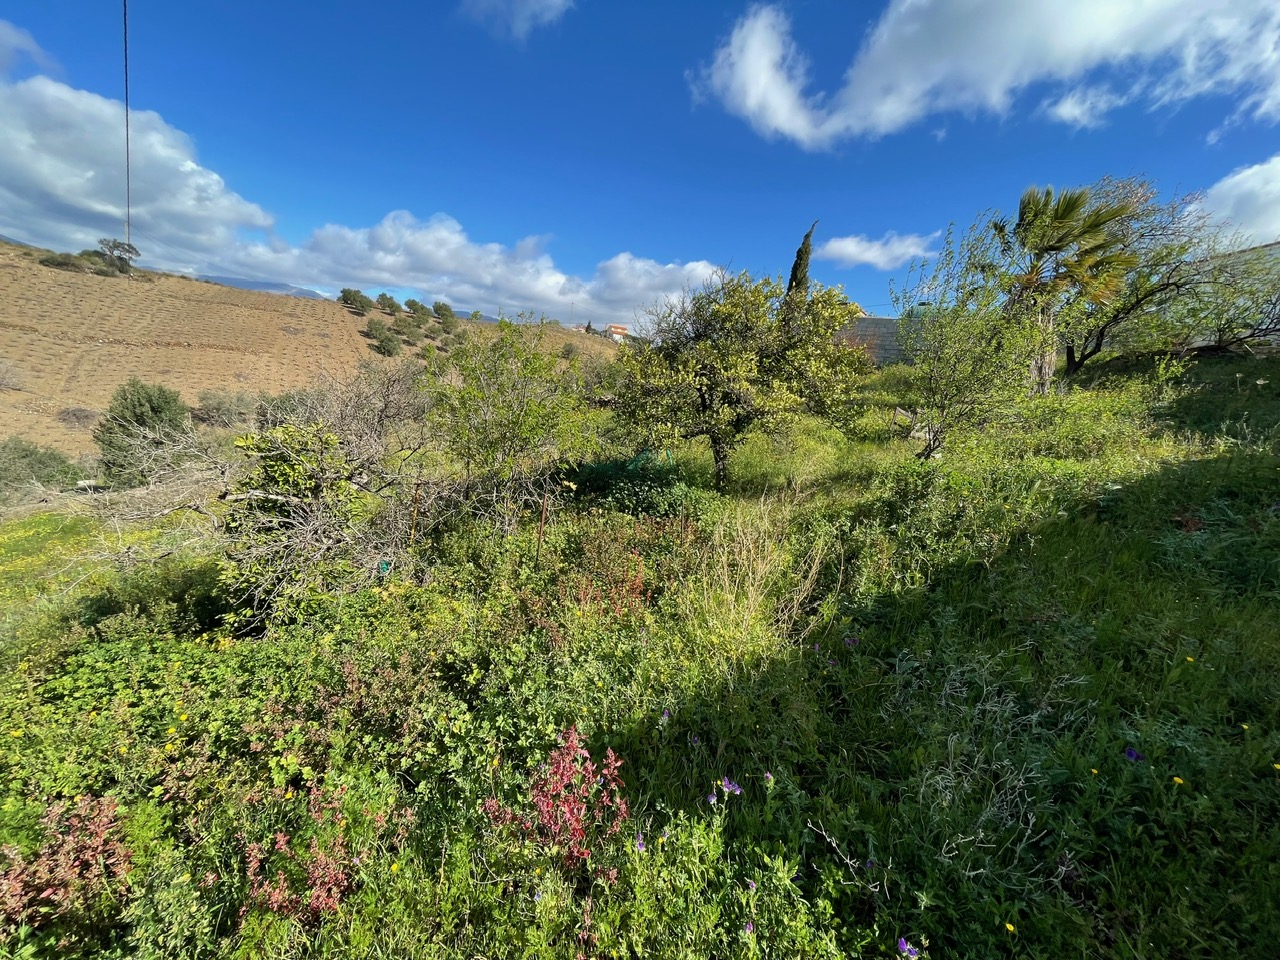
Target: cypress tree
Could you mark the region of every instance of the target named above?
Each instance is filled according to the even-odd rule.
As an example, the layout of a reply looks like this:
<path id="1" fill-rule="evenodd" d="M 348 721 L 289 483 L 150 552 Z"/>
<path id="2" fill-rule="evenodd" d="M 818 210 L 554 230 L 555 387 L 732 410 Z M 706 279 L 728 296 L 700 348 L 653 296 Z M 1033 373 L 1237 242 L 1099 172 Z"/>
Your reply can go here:
<path id="1" fill-rule="evenodd" d="M 818 221 L 814 221 L 808 232 L 806 233 L 800 246 L 797 250 L 786 291 L 788 298 L 797 289 L 807 296 L 809 281 L 809 267 L 811 252 L 811 241 Z"/>

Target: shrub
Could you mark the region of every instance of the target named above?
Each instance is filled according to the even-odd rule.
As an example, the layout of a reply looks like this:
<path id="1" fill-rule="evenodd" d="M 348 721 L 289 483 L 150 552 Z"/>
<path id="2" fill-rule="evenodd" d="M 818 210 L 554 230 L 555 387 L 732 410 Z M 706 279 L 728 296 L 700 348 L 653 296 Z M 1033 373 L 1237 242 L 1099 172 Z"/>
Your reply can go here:
<path id="1" fill-rule="evenodd" d="M 343 288 L 340 292 L 338 300 L 358 315 L 363 316 L 369 313 L 375 305 L 373 300 L 359 290 L 351 288 Z"/>
<path id="2" fill-rule="evenodd" d="M 365 336 L 373 341 L 372 348 L 382 356 L 395 357 L 401 352 L 401 344 L 399 338 L 380 317 L 372 317 L 368 322 L 365 332 Z"/>
<path id="3" fill-rule="evenodd" d="M 209 426 L 230 427 L 247 423 L 253 418 L 257 400 L 245 391 L 205 390 L 198 395 L 198 405 L 192 412 L 192 416 L 195 421 Z"/>
<path id="4" fill-rule="evenodd" d="M 182 401 L 178 392 L 160 385 L 146 383 L 135 377 L 118 387 L 113 395 L 107 411 L 93 431 L 94 440 L 98 444 L 103 475 L 111 483 L 123 486 L 136 486 L 146 483 L 153 475 L 152 462 L 156 453 L 174 438 L 188 422 L 190 410 Z"/>
<path id="5" fill-rule="evenodd" d="M 43 447 L 22 438 L 12 437 L 0 442 L 0 496 L 23 486 L 34 484 L 51 487 L 70 487 L 85 476 L 83 470 L 61 451 Z"/>
<path id="6" fill-rule="evenodd" d="M 52 253 L 40 258 L 38 262 L 44 266 L 75 272 L 85 272 L 91 269 L 93 265 L 80 256 L 69 253 Z"/>
<path id="7" fill-rule="evenodd" d="M 384 292 L 379 294 L 376 301 L 377 306 L 394 317 L 401 313 L 403 309 L 397 300 L 389 294 Z"/>

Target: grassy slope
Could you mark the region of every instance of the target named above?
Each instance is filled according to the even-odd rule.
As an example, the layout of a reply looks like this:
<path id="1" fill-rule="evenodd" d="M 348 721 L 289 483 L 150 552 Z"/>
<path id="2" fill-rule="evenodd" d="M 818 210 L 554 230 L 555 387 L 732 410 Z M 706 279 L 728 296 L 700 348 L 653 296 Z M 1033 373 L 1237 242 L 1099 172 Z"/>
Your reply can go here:
<path id="1" fill-rule="evenodd" d="M 737 495 L 696 525 L 565 511 L 538 548 L 531 532 L 504 543 L 474 532 L 440 542 L 437 578 L 319 602 L 299 621 L 254 640 L 209 636 L 208 568 L 179 566 L 87 586 L 77 604 L 11 631 L 6 650 L 24 661 L 5 689 L 3 780 L 14 785 L 0 809 L 0 838 L 31 849 L 40 804 L 86 792 L 121 797 L 136 869 L 125 914 L 108 901 L 90 945 L 234 955 L 572 955 L 593 936 L 601 954 L 780 956 L 890 955 L 900 935 L 936 956 L 1268 957 L 1280 933 L 1280 708 L 1273 685 L 1280 668 L 1280 371 L 1275 363 L 1203 362 L 1148 415 L 1152 392 L 1128 382 L 1027 407 L 1000 428 L 954 444 L 939 464 L 914 464 L 903 441 L 851 443 L 815 425 L 751 441 L 736 454 Z M 488 796 L 516 806 L 567 725 L 578 724 L 598 758 L 607 744 L 620 752 L 633 818 L 617 837 L 597 837 L 596 863 L 619 871 L 616 885 L 565 864 L 562 852 L 522 841 L 479 811 Z M 319 850 L 351 883 L 339 912 L 285 919 L 262 905 L 236 918 L 249 890 L 244 843 L 282 831 L 295 839 L 274 861 L 302 891 Z M 29 518 L 0 537 L 2 582 L 32 588 L 31 545 L 52 521 Z M 685 450 L 673 462 L 687 480 L 706 474 L 705 454 Z M 67 551 L 85 531 L 61 527 Z M 815 606 L 791 608 L 810 585 Z M 712 786 L 729 775 L 743 793 Z"/>

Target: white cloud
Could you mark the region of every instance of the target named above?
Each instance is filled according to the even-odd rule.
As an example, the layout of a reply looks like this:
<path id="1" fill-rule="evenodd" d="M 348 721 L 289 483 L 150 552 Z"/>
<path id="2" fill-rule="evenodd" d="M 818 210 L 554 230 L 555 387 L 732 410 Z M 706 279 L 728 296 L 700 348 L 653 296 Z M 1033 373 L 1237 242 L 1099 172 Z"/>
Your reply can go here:
<path id="1" fill-rule="evenodd" d="M 891 231 L 878 240 L 856 235 L 833 238 L 820 245 L 814 252 L 814 256 L 820 259 L 833 261 L 844 267 L 868 265 L 880 270 L 892 270 L 905 264 L 913 259 L 931 255 L 930 244 L 940 236 L 940 232 L 935 232 L 926 236 L 917 234 L 900 235 Z"/>
<path id="2" fill-rule="evenodd" d="M 30 33 L 4 20 L 0 20 L 0 77 L 6 76 L 22 57 L 29 58 L 39 65 L 47 67 L 52 65 L 52 61 L 36 42 Z"/>
<path id="3" fill-rule="evenodd" d="M 273 218 L 265 209 L 234 192 L 217 173 L 199 164 L 191 139 L 152 112 L 134 110 L 131 120 L 134 240 L 147 264 L 188 273 L 243 276 L 335 291 L 343 286 L 417 291 L 428 302 L 439 299 L 487 313 L 531 309 L 568 320 L 569 315 L 598 322 L 630 322 L 642 308 L 688 284 L 699 284 L 714 268 L 704 261 L 662 263 L 623 252 L 600 263 L 591 277 L 575 277 L 558 268 L 546 250 L 548 237 L 533 234 L 510 245 L 472 240 L 456 220 L 440 212 L 422 221 L 406 211 L 393 211 L 372 227 L 324 225 L 296 246 L 273 234 Z M 65 251 L 91 247 L 103 236 L 122 236 L 125 211 L 123 104 L 38 75 L 14 83 L 0 82 L 0 232 Z"/>
<path id="4" fill-rule="evenodd" d="M 472 17 L 495 24 L 501 31 L 508 32 L 518 40 L 523 40 L 537 27 L 553 23 L 565 14 L 573 5 L 574 0 L 464 0 L 462 9 Z"/>
<path id="5" fill-rule="evenodd" d="M 1238 97 L 1237 115 L 1273 121 L 1280 118 L 1280 5 L 1273 0 L 1072 0 L 1060 4 L 1022 0 L 893 0 L 863 41 L 845 75 L 843 86 L 832 94 L 810 91 L 808 62 L 792 37 L 790 20 L 777 5 L 754 5 L 737 23 L 697 82 L 763 135 L 788 137 L 807 149 L 822 149 L 849 137 L 873 137 L 895 132 L 931 115 L 953 111 L 1007 113 L 1016 96 L 1034 84 L 1057 84 L 1074 89 L 1103 69 L 1120 69 L 1148 106 L 1166 105 L 1209 94 L 1229 94 Z M 1067 123 L 1095 117 L 1104 102 L 1094 97 L 1092 112 L 1079 91 L 1063 95 L 1060 112 Z"/>
<path id="6" fill-rule="evenodd" d="M 1203 204 L 1214 215 L 1242 234 L 1245 240 L 1253 244 L 1263 244 L 1280 240 L 1280 152 L 1260 164 L 1239 168 L 1213 185 L 1204 195 Z"/>
<path id="7" fill-rule="evenodd" d="M 1053 119 L 1079 129 L 1093 129 L 1103 125 L 1106 114 L 1127 102 L 1127 98 L 1113 93 L 1104 87 L 1086 87 L 1073 88 L 1055 101 L 1044 103 L 1044 112 Z"/>

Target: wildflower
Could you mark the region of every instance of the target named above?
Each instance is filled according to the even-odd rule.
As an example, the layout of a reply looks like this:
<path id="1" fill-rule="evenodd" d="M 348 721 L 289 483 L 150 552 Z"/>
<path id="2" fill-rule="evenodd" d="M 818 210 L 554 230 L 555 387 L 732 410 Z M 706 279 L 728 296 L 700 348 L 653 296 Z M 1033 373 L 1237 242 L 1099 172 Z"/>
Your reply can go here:
<path id="1" fill-rule="evenodd" d="M 490 764 L 494 768 L 498 767 L 500 763 L 499 757 L 494 757 Z"/>
<path id="2" fill-rule="evenodd" d="M 708 804 L 715 805 L 717 797 L 715 793 L 710 793 L 707 797 Z"/>
<path id="3" fill-rule="evenodd" d="M 774 778 L 771 772 L 765 771 L 764 778 L 767 786 L 773 786 Z"/>
<path id="4" fill-rule="evenodd" d="M 1180 785 L 1184 784 L 1184 780 L 1180 777 L 1174 775 L 1173 781 L 1176 785 Z"/>
<path id="5" fill-rule="evenodd" d="M 646 851 L 646 847 L 643 834 L 637 833 L 636 846 L 637 851 L 642 853 Z"/>
<path id="6" fill-rule="evenodd" d="M 1190 663 L 1194 663 L 1195 662 L 1195 658 L 1191 656 L 1187 656 L 1186 658 L 1186 662 Z"/>
<path id="7" fill-rule="evenodd" d="M 390 868 L 393 873 L 398 872 L 399 868 L 399 863 L 392 863 L 391 868 Z"/>
<path id="8" fill-rule="evenodd" d="M 1246 730 L 1245 731 L 1249 730 L 1249 725 L 1246 723 L 1242 723 L 1241 726 L 1242 730 Z"/>
<path id="9" fill-rule="evenodd" d="M 22 737 L 24 732 L 20 729 L 10 730 L 10 736 L 16 738 Z"/>
<path id="10" fill-rule="evenodd" d="M 898 949 L 900 953 L 906 956 L 908 960 L 912 960 L 919 956 L 919 950 L 911 945 L 901 936 L 898 942 Z"/>
<path id="11" fill-rule="evenodd" d="M 1124 754 L 1127 759 L 1134 762 L 1145 760 L 1145 755 L 1139 752 L 1134 747 L 1126 747 Z"/>
<path id="12" fill-rule="evenodd" d="M 726 777 L 722 780 L 721 785 L 727 794 L 741 795 L 742 791 L 742 787 Z"/>
<path id="13" fill-rule="evenodd" d="M 749 892 L 755 892 L 757 888 L 757 884 L 753 880 L 749 880 L 747 885 Z"/>
<path id="14" fill-rule="evenodd" d="M 1016 929 L 1014 925 L 1010 922 L 1006 922 L 1005 926 L 1008 932 L 1012 934 L 1012 933 L 1016 933 Z"/>
<path id="15" fill-rule="evenodd" d="M 184 722 L 188 719 L 188 715 L 184 713 L 179 716 L 179 722 Z"/>
<path id="16" fill-rule="evenodd" d="M 128 750 L 127 746 L 121 745 L 118 749 L 118 753 L 122 755 L 127 754 Z"/>
<path id="17" fill-rule="evenodd" d="M 754 926 L 752 922 L 748 921 L 744 927 L 744 932 L 749 935 L 754 933 Z"/>
<path id="18" fill-rule="evenodd" d="M 669 831 L 664 830 L 658 839 L 659 845 L 664 844 L 669 835 Z"/>
<path id="19" fill-rule="evenodd" d="M 173 735 L 177 732 L 175 727 L 171 726 L 168 730 L 167 732 L 169 735 Z"/>
<path id="20" fill-rule="evenodd" d="M 288 790 L 283 797 L 286 799 L 292 799 L 295 793 L 291 790 Z"/>
<path id="21" fill-rule="evenodd" d="M 1277 770 L 1280 770 L 1280 763 L 1273 763 L 1273 768 Z"/>
<path id="22" fill-rule="evenodd" d="M 1095 775 L 1095 776 L 1099 774 L 1099 770 L 1096 768 L 1090 768 L 1091 770 L 1091 774 Z"/>

